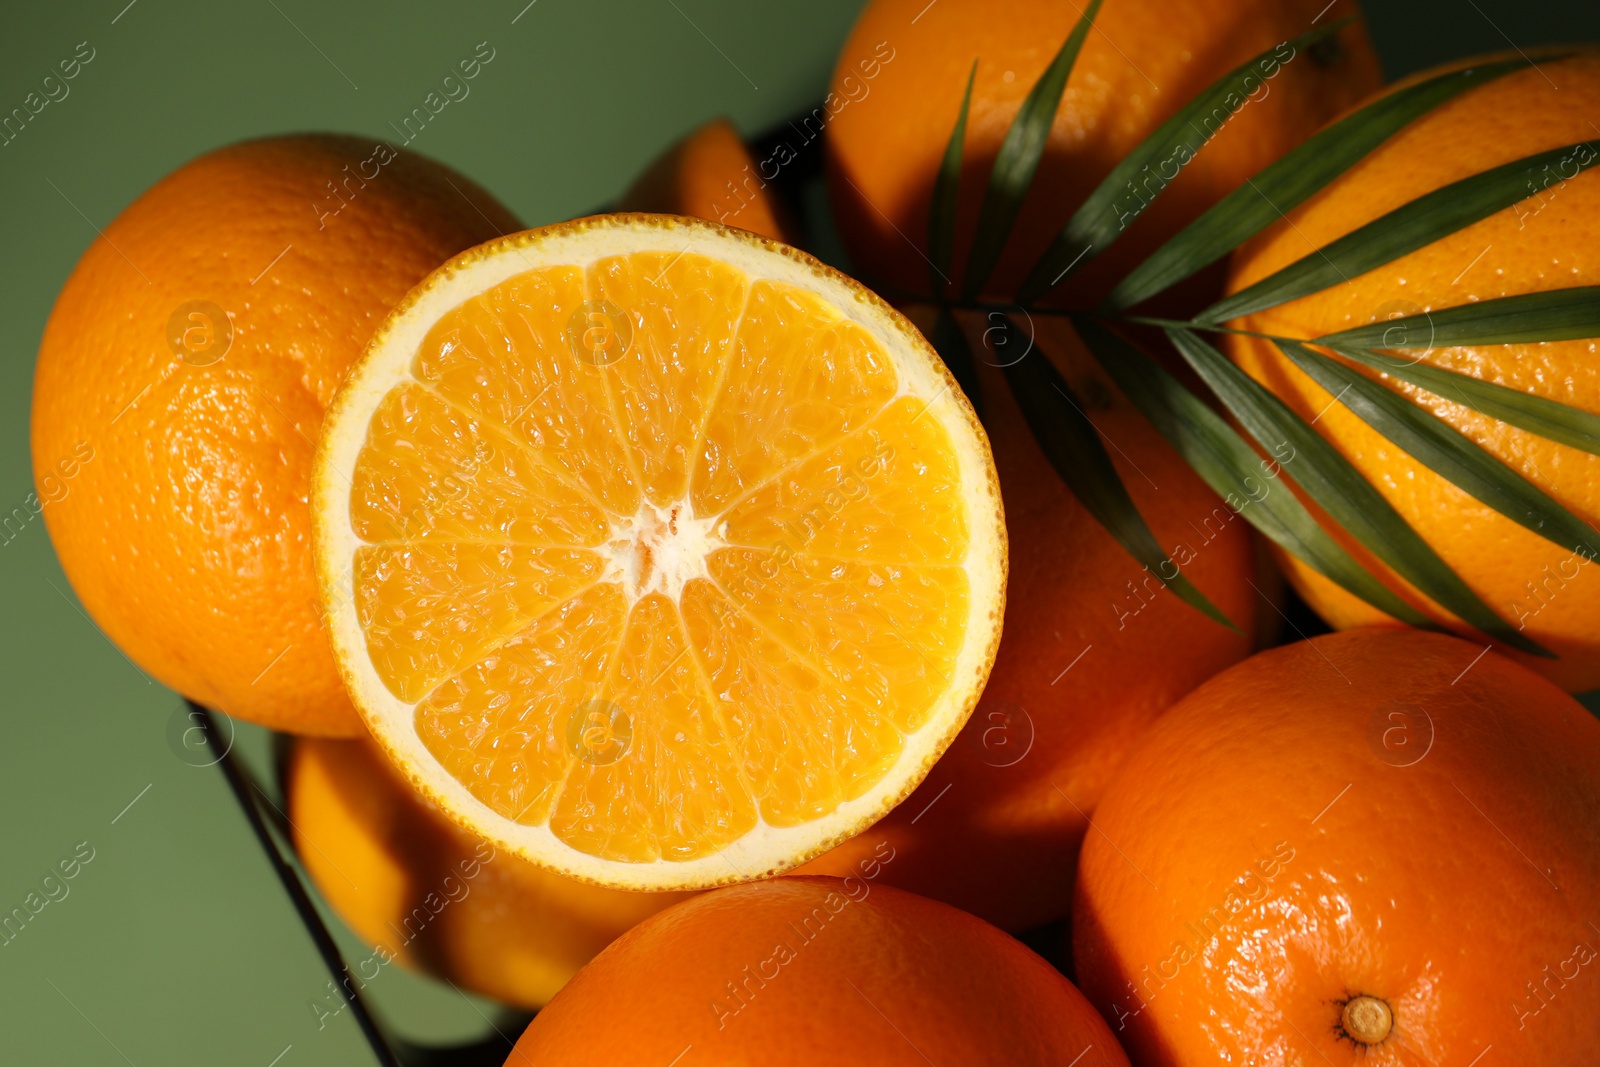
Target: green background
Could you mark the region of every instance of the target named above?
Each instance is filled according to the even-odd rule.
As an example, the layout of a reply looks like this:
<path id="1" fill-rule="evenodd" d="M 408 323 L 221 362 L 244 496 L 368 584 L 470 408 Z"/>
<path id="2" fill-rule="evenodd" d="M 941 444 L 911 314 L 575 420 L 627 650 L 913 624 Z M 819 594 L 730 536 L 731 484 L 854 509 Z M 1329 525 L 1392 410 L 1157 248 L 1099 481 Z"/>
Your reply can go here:
<path id="1" fill-rule="evenodd" d="M 8 4 L 0 31 L 0 111 L 10 111 L 85 40 L 96 52 L 62 101 L 49 105 L 0 155 L 0 301 L 0 513 L 24 504 L 32 490 L 27 429 L 34 353 L 55 294 L 96 231 L 156 179 L 196 154 L 237 139 L 291 131 L 332 128 L 381 137 L 482 40 L 497 51 L 469 96 L 428 126 L 413 147 L 472 175 L 532 225 L 577 215 L 614 197 L 645 161 L 695 123 L 725 113 L 745 132 L 761 131 L 819 96 L 860 0 L 742 3 L 726 0 L 544 0 L 461 4 L 160 0 L 96 0 L 90 3 Z M 218 772 L 181 759 L 168 737 L 180 700 L 142 675 L 83 615 L 55 560 L 41 519 L 0 547 L 0 708 L 0 914 L 17 906 L 84 841 L 94 857 L 0 955 L 0 1061 L 10 1064 L 360 1064 L 372 1061 L 348 1011 L 320 1030 L 309 1002 L 323 993 L 326 974 Z M 1600 37 L 1600 12 L 1591 1 L 1537 5 L 1515 0 L 1367 0 L 1373 31 L 1391 77 L 1460 54 Z M 413 1036 L 442 1040 L 478 1036 L 496 1009 L 389 967 L 370 987 L 379 1010 Z M 241 731 L 241 749 L 260 755 L 261 736 Z"/>

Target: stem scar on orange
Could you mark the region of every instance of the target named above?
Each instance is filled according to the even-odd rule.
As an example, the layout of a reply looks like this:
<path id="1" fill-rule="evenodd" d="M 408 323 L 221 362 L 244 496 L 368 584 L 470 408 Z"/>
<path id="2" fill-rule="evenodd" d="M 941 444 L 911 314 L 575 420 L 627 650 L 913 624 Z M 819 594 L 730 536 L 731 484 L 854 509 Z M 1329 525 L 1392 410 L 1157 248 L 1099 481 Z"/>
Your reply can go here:
<path id="1" fill-rule="evenodd" d="M 1414 630 L 1368 629 L 1342 632 L 1264 652 L 1210 680 L 1168 712 L 1109 788 L 1084 849 L 1073 919 L 1078 978 L 1140 1067 L 1195 1067 L 1222 1062 L 1421 1066 L 1495 1061 L 1541 1067 L 1589 1062 L 1600 1045 L 1600 928 L 1600 722 L 1557 686 L 1478 644 Z"/>

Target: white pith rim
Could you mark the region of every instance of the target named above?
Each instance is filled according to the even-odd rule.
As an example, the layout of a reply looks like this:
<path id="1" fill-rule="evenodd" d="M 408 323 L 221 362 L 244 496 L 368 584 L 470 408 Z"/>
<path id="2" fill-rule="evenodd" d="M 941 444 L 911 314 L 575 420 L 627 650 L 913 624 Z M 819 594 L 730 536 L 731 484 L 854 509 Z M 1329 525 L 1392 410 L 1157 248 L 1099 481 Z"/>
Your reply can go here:
<path id="1" fill-rule="evenodd" d="M 1007 550 L 998 487 L 987 444 L 964 397 L 921 335 L 897 312 L 801 252 L 716 224 L 674 217 L 611 216 L 509 235 L 464 253 L 421 282 L 380 328 L 328 411 L 313 479 L 312 504 L 316 559 L 332 646 L 353 700 L 380 746 L 421 792 L 462 825 L 532 862 L 580 880 L 628 889 L 677 889 L 734 883 L 788 870 L 859 832 L 910 794 L 959 731 L 981 693 L 998 643 L 1003 610 Z M 751 280 L 768 279 L 804 288 L 828 301 L 881 342 L 899 372 L 899 395 L 923 399 L 952 437 L 967 503 L 969 615 L 952 682 L 921 730 L 907 736 L 900 761 L 871 790 L 820 819 L 789 828 L 762 823 L 720 851 L 694 860 L 659 860 L 642 863 L 609 860 L 572 848 L 545 826 L 519 824 L 491 810 L 439 764 L 415 733 L 413 706 L 392 695 L 371 664 L 348 585 L 354 553 L 361 545 L 350 520 L 350 477 L 380 399 L 411 377 L 410 366 L 428 330 L 441 316 L 466 300 L 527 271 L 554 265 L 586 266 L 603 257 L 636 252 L 701 252 L 743 270 Z M 680 588 L 683 574 L 665 576 Z"/>

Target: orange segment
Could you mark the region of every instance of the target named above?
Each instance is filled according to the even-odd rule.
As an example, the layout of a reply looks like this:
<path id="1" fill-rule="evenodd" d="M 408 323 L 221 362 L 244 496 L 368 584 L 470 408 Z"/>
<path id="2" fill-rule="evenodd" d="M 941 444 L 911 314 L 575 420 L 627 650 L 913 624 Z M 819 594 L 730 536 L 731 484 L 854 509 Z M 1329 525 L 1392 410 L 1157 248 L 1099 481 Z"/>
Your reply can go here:
<path id="1" fill-rule="evenodd" d="M 600 577 L 605 562 L 593 552 L 476 543 L 418 542 L 406 545 L 379 545 L 362 548 L 356 554 L 353 581 L 368 652 L 382 681 L 400 699 L 415 703 L 439 683 L 521 631 L 542 613 Z"/>
<path id="2" fill-rule="evenodd" d="M 857 700 L 877 706 L 902 732 L 915 733 L 931 706 L 933 696 L 949 685 L 959 647 L 960 619 L 966 616 L 968 589 L 965 571 L 955 567 L 924 567 L 835 561 L 781 552 L 729 548 L 714 552 L 708 562 L 711 575 L 727 596 L 789 648 L 796 650 Z"/>
<path id="3" fill-rule="evenodd" d="M 608 258 L 589 269 L 592 300 L 621 310 L 631 326 L 632 338 L 616 361 L 606 364 L 606 375 L 650 500 L 663 505 L 683 498 L 696 447 L 744 309 L 748 282 L 743 272 L 699 254 L 682 250 Z"/>
<path id="4" fill-rule="evenodd" d="M 527 271 L 449 311 L 433 326 L 416 355 L 412 373 L 443 397 L 511 433 L 540 452 L 551 463 L 565 470 L 604 507 L 627 513 L 638 506 L 638 490 L 633 481 L 625 447 L 611 413 L 603 372 L 591 363 L 580 359 L 549 359 L 547 354 L 570 346 L 575 317 L 581 324 L 588 292 L 584 270 L 573 266 Z"/>
<path id="5" fill-rule="evenodd" d="M 697 514 L 713 514 L 799 458 L 809 455 L 864 423 L 894 396 L 897 380 L 893 365 L 881 344 L 857 324 L 843 319 L 838 309 L 799 287 L 763 281 L 752 286 L 735 350 L 718 403 L 705 428 L 703 453 L 698 458 L 692 499 Z"/>
<path id="6" fill-rule="evenodd" d="M 651 594 L 634 604 L 611 679 L 596 701 L 582 710 L 596 734 L 580 739 L 580 756 L 552 814 L 551 827 L 557 837 L 587 854 L 628 862 L 695 858 L 717 851 L 753 828 L 756 808 L 739 774 L 739 761 L 684 635 L 675 605 L 661 594 Z"/>
<path id="7" fill-rule="evenodd" d="M 739 609 L 711 582 L 697 581 L 684 588 L 683 611 L 691 639 L 702 657 L 712 690 L 727 699 L 726 719 L 738 750 L 745 755 L 747 780 L 756 785 L 761 817 L 774 826 L 796 825 L 825 815 L 841 802 L 855 798 L 880 779 L 901 754 L 902 738 L 893 721 L 870 701 L 853 696 L 801 654 L 783 645 L 751 615 Z"/>
<path id="8" fill-rule="evenodd" d="M 528 448 L 482 420 L 419 385 L 409 383 L 391 392 L 378 406 L 352 482 L 352 521 L 359 537 L 370 542 L 405 542 L 427 538 L 590 546 L 603 543 L 609 531 L 609 516 L 578 486 Z"/>
<path id="9" fill-rule="evenodd" d="M 865 428 L 780 475 L 727 510 L 720 535 L 731 544 L 849 559 L 873 559 L 911 563 L 954 563 L 964 558 L 968 545 L 960 491 L 960 475 L 946 430 L 935 420 L 922 418 L 926 402 L 906 397 L 885 410 Z"/>
<path id="10" fill-rule="evenodd" d="M 446 266 L 393 316 L 341 397 L 323 448 L 316 487 L 320 571 L 339 658 L 370 730 L 411 781 L 464 824 L 557 871 L 619 887 L 657 889 L 718 884 L 785 870 L 861 829 L 912 790 L 965 720 L 993 656 L 1001 611 L 1005 548 L 992 466 L 975 421 L 920 334 L 852 282 L 749 234 L 685 220 L 623 216 L 518 236 Z"/>
<path id="11" fill-rule="evenodd" d="M 628 607 L 618 586 L 604 582 L 557 606 L 517 636 L 433 691 L 416 709 L 416 730 L 428 749 L 452 775 L 495 812 L 516 822 L 543 823 L 575 757 L 567 738 L 577 711 L 600 689 L 609 672 Z"/>

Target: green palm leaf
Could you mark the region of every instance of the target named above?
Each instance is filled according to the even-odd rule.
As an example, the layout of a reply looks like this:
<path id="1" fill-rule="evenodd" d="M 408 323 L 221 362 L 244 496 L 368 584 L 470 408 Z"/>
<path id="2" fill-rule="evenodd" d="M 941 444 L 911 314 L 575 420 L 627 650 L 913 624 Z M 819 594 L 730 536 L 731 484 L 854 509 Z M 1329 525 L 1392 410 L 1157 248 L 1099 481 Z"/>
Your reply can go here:
<path id="1" fill-rule="evenodd" d="M 1243 517 L 1263 534 L 1337 584 L 1382 611 L 1413 626 L 1432 628 L 1434 624 L 1373 577 L 1327 533 L 1292 492 L 1269 484 L 1276 474 L 1276 462 L 1264 459 L 1228 425 L 1226 421 L 1176 379 L 1120 336 L 1089 318 L 1073 320 L 1087 346 L 1122 391 L 1236 515 Z"/>
<path id="2" fill-rule="evenodd" d="M 1591 558 L 1600 557 L 1600 533 L 1450 425 L 1371 378 L 1335 360 L 1294 342 L 1278 341 L 1277 346 L 1297 366 L 1342 403 L 1395 445 L 1475 498 L 1555 544 Z"/>
<path id="3" fill-rule="evenodd" d="M 971 99 L 977 64 L 976 59 L 971 68 L 957 119 L 946 147 L 932 192 L 928 228 L 929 238 L 930 292 L 937 297 L 947 285 L 955 235 L 960 171 Z"/>
<path id="4" fill-rule="evenodd" d="M 1236 626 L 1180 573 L 1138 511 L 1104 447 L 1099 432 L 1064 379 L 1042 351 L 1032 351 L 1005 366 L 1007 380 L 1037 441 L 1068 488 L 1093 516 L 1135 559 L 1177 596 L 1212 619 L 1237 630 Z M 1022 345 L 1021 333 L 1009 318 L 1003 318 L 1003 327 L 1011 336 L 1006 343 Z"/>
<path id="5" fill-rule="evenodd" d="M 932 335 L 928 338 L 981 418 L 981 396 L 976 367 L 967 337 L 948 307 L 940 306 Z"/>
<path id="6" fill-rule="evenodd" d="M 1440 104 L 1473 87 L 1529 65 L 1520 59 L 1453 71 L 1391 93 L 1337 121 L 1273 163 L 1176 234 L 1124 278 L 1104 302 L 1108 309 L 1124 309 L 1138 304 L 1217 261 L 1333 181 L 1402 127 Z"/>
<path id="7" fill-rule="evenodd" d="M 1419 197 L 1216 304 L 1188 324 L 1156 321 L 1247 432 L 1253 444 L 1181 383 L 1112 331 L 1077 312 L 1069 313 L 1104 369 L 1204 480 L 1268 537 L 1350 592 L 1411 625 L 1431 625 L 1340 545 L 1294 491 L 1249 495 L 1257 468 L 1269 479 L 1279 472 L 1254 446 L 1277 455 L 1295 484 L 1356 540 L 1432 601 L 1510 647 L 1550 656 L 1484 604 L 1367 480 L 1314 428 L 1193 332 L 1316 292 L 1384 265 L 1534 195 L 1542 182 L 1570 179 L 1600 160 L 1600 137 L 1517 160 Z M 1538 342 L 1600 336 L 1599 286 L 1505 298 L 1347 330 L 1305 342 L 1273 338 L 1291 359 L 1403 450 L 1484 502 L 1556 543 L 1594 558 L 1600 534 L 1443 421 L 1340 359 L 1363 365 L 1552 440 L 1600 455 L 1600 415 L 1376 349 Z M 1530 64 L 1523 58 L 1450 71 L 1388 94 L 1329 126 L 1202 215 L 1121 280 L 1103 306 L 1112 313 L 1131 307 L 1207 267 L 1333 182 L 1407 124 L 1461 93 Z M 1197 153 L 1285 62 L 1341 28 L 1339 22 L 1310 31 L 1233 70 L 1194 98 L 1129 154 L 1076 210 L 1018 290 L 1016 308 L 1027 309 L 1113 242 Z M 1223 615 L 1178 572 L 1133 504 L 1091 420 L 1049 360 L 1041 355 L 1004 368 L 1031 430 L 1070 489 L 1134 557 L 1186 601 L 1221 622 Z M 992 310 L 977 299 L 999 261 L 1041 160 L 1071 70 L 1101 4 L 1094 0 L 1027 97 L 996 155 L 957 306 Z M 954 245 L 957 191 L 974 78 L 972 74 L 936 180 L 928 219 L 934 299 L 944 292 Z M 963 388 L 976 400 L 977 380 L 970 347 L 945 302 L 932 338 Z M 1005 340 L 1020 345 L 1015 321 L 993 308 Z"/>
<path id="8" fill-rule="evenodd" d="M 1529 197 L 1545 170 L 1557 167 L 1567 179 L 1600 161 L 1600 142 L 1582 142 L 1526 157 L 1442 187 L 1392 211 L 1211 306 L 1198 316 L 1200 322 L 1218 323 L 1269 308 L 1349 280 L 1419 249 Z"/>
<path id="9" fill-rule="evenodd" d="M 1294 455 L 1283 463 L 1298 484 L 1338 523 L 1403 578 L 1435 602 L 1473 626 L 1512 647 L 1535 654 L 1552 655 L 1502 619 L 1472 591 L 1344 456 L 1272 393 L 1244 373 L 1207 342 L 1186 329 L 1169 329 L 1167 333 L 1177 348 L 1257 442 L 1277 454 L 1274 444 L 1290 446 Z"/>
<path id="10" fill-rule="evenodd" d="M 1146 201 L 1128 191 L 1143 171 L 1153 167 L 1159 188 L 1147 189 L 1153 199 L 1248 100 L 1255 91 L 1247 85 L 1252 79 L 1261 85 L 1264 65 L 1282 66 L 1282 49 L 1293 49 L 1290 59 L 1347 24 L 1348 18 L 1316 29 L 1264 52 L 1220 78 L 1169 119 L 1119 163 L 1072 216 L 1025 279 L 1016 296 L 1020 304 L 1032 304 L 1119 238 L 1125 227 L 1145 209 Z M 1169 165 L 1172 175 L 1162 172 Z"/>
<path id="11" fill-rule="evenodd" d="M 963 299 L 972 300 L 980 293 L 997 263 L 1049 140 L 1050 130 L 1069 75 L 1103 0 L 1092 0 L 1048 67 L 1029 92 L 1000 145 L 985 191 L 974 241 L 962 285 Z"/>
<path id="12" fill-rule="evenodd" d="M 1600 454 L 1600 416 L 1538 396 L 1425 363 L 1334 343 L 1318 340 L 1339 355 L 1429 391 L 1439 396 L 1544 438 L 1594 454 Z"/>
<path id="13" fill-rule="evenodd" d="M 1423 349 L 1454 346 L 1535 343 L 1600 337 L 1600 286 L 1584 286 L 1505 297 L 1441 309 L 1328 334 L 1316 339 L 1316 343 L 1364 348 Z"/>

